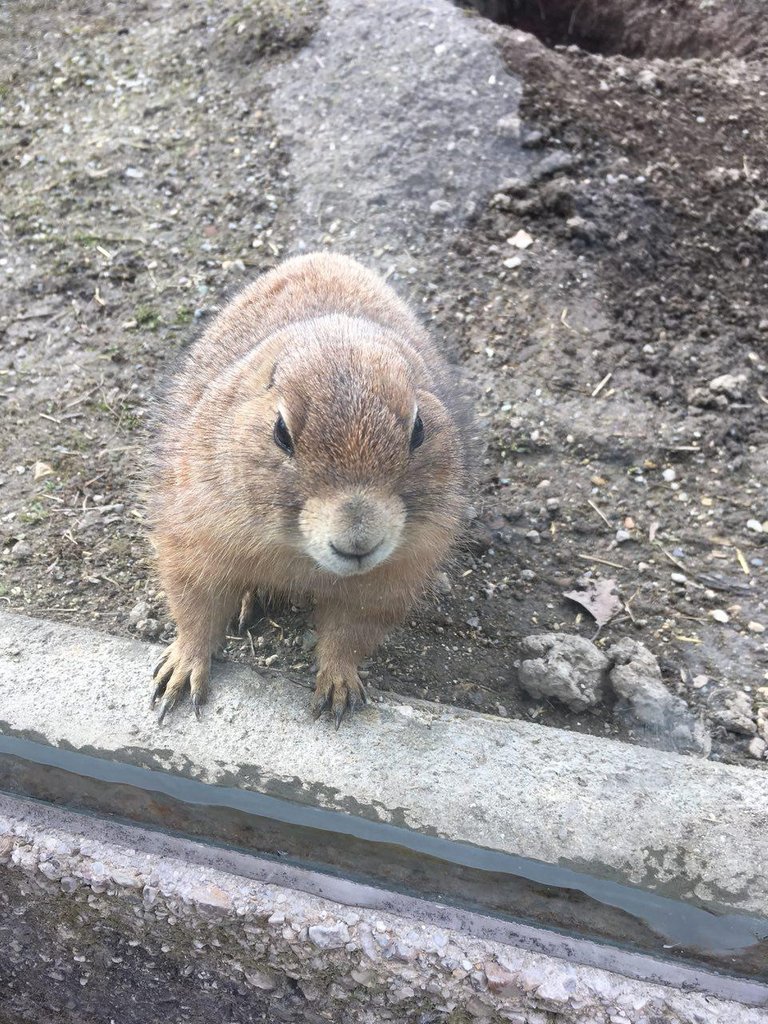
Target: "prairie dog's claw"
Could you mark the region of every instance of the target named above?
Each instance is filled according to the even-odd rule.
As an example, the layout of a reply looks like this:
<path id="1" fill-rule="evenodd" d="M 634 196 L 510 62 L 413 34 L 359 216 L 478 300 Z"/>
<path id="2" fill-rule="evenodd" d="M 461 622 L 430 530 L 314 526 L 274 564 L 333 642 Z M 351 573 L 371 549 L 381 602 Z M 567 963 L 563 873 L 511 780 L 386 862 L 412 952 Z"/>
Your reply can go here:
<path id="1" fill-rule="evenodd" d="M 315 691 L 311 703 L 312 714 L 315 719 L 320 718 L 324 711 L 329 710 L 334 721 L 334 727 L 337 731 L 345 715 L 349 716 L 368 702 L 365 691 L 356 671 L 338 672 L 322 671 L 318 673 Z"/>
<path id="2" fill-rule="evenodd" d="M 153 678 L 156 685 L 152 697 L 151 704 L 153 708 L 162 700 L 158 717 L 158 725 L 162 724 L 168 714 L 174 709 L 187 686 L 189 686 L 196 718 L 200 718 L 199 707 L 205 700 L 205 694 L 210 668 L 210 658 L 205 659 L 199 655 L 189 655 L 178 639 L 169 646 L 155 670 Z"/>

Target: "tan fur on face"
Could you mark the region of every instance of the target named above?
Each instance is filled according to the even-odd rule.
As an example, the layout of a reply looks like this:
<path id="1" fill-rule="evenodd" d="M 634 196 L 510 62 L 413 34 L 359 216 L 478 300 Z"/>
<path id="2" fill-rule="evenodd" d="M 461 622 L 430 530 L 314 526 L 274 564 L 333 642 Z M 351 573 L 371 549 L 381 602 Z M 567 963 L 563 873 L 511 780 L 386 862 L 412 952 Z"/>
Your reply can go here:
<path id="1" fill-rule="evenodd" d="M 201 666 L 222 633 L 222 608 L 236 607 L 243 592 L 253 588 L 315 599 L 319 632 L 319 686 L 337 713 L 342 693 L 349 706 L 355 695 L 356 666 L 407 611 L 447 553 L 460 528 L 466 502 L 470 441 L 466 410 L 456 393 L 453 375 L 406 305 L 376 276 L 349 258 L 317 254 L 290 260 L 245 289 L 203 333 L 167 392 L 151 483 L 150 514 L 159 570 L 180 632 L 173 663 L 193 665 L 193 678 L 206 678 Z M 290 454 L 275 443 L 275 423 L 282 415 L 293 448 Z M 412 451 L 410 442 L 417 410 L 424 425 L 423 443 Z"/>

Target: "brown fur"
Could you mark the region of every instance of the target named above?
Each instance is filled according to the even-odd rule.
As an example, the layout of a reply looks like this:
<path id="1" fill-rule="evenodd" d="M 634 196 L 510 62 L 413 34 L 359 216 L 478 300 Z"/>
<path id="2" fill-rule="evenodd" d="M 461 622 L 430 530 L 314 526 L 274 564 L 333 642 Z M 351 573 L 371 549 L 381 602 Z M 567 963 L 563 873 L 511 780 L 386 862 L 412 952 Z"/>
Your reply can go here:
<path id="1" fill-rule="evenodd" d="M 245 593 L 251 590 L 313 600 L 318 633 L 315 713 L 329 706 L 337 721 L 365 699 L 356 669 L 419 597 L 456 538 L 465 511 L 470 443 L 467 413 L 456 393 L 453 375 L 410 310 L 380 278 L 349 258 L 315 253 L 287 261 L 245 289 L 218 316 L 194 345 L 166 395 L 150 484 L 151 535 L 160 574 L 179 631 L 156 674 L 155 699 L 162 697 L 161 721 L 189 682 L 196 710 L 204 699 L 212 653 Z M 283 416 L 295 450 L 290 456 L 277 445 L 273 434 L 278 414 Z M 417 408 L 424 425 L 423 445 L 410 450 Z"/>

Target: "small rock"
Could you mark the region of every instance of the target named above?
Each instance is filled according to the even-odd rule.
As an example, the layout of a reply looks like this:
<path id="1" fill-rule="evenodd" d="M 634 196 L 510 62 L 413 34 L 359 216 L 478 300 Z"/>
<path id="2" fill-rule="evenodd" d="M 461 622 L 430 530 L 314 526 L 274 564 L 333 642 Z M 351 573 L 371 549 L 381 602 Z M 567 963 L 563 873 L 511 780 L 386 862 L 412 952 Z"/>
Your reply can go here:
<path id="1" fill-rule="evenodd" d="M 763 533 L 764 531 L 763 524 L 759 520 L 752 518 L 747 521 L 746 525 L 747 529 L 757 533 Z"/>
<path id="2" fill-rule="evenodd" d="M 480 621 L 478 616 L 472 616 L 466 619 L 466 623 L 470 628 L 474 629 L 478 629 L 480 626 Z"/>
<path id="3" fill-rule="evenodd" d="M 264 667 L 270 667 L 277 662 L 279 658 L 279 654 L 273 654 L 264 659 Z"/>
<path id="4" fill-rule="evenodd" d="M 520 573 L 520 579 L 525 582 L 530 582 L 536 579 L 536 572 L 530 569 L 523 569 Z"/>
<path id="5" fill-rule="evenodd" d="M 515 269 L 522 264 L 522 260 L 520 256 L 513 256 L 503 260 L 503 266 L 508 269 Z"/>
<path id="6" fill-rule="evenodd" d="M 530 247 L 534 241 L 531 235 L 523 229 L 520 229 L 515 235 L 508 239 L 508 243 L 518 249 L 524 250 Z"/>
<path id="7" fill-rule="evenodd" d="M 521 143 L 524 148 L 530 148 L 532 149 L 541 146 L 544 141 L 545 137 L 543 132 L 539 130 L 530 130 L 523 135 Z"/>
<path id="8" fill-rule="evenodd" d="M 523 195 L 528 191 L 530 184 L 527 180 L 517 177 L 512 177 L 503 180 L 497 188 L 497 192 L 508 195 L 515 195 L 519 196 Z"/>
<path id="9" fill-rule="evenodd" d="M 670 573 L 670 579 L 675 583 L 684 585 L 687 584 L 687 577 L 682 573 L 676 572 Z"/>
<path id="10" fill-rule="evenodd" d="M 525 535 L 526 539 L 535 544 L 539 544 L 541 540 L 540 532 L 536 530 L 529 530 Z"/>
<path id="11" fill-rule="evenodd" d="M 562 150 L 553 150 L 541 159 L 534 167 L 531 172 L 531 178 L 535 181 L 539 181 L 563 171 L 571 169 L 575 164 L 575 159 L 573 155 Z"/>
<path id="12" fill-rule="evenodd" d="M 25 541 L 19 541 L 10 549 L 10 554 L 13 559 L 20 562 L 25 561 L 32 556 L 33 550 L 30 544 Z"/>
<path id="13" fill-rule="evenodd" d="M 125 176 L 130 179 L 140 179 L 144 178 L 145 174 L 144 170 L 139 168 L 127 167 L 124 172 Z"/>
<path id="14" fill-rule="evenodd" d="M 597 647 L 585 638 L 575 635 L 556 633 L 547 633 L 525 637 L 520 644 L 522 659 L 518 672 L 520 683 L 529 695 L 535 698 L 545 697 L 558 699 L 573 711 L 579 711 L 597 704 L 602 698 L 606 683 L 606 672 L 609 666 L 608 660 Z"/>
<path id="15" fill-rule="evenodd" d="M 149 639 L 153 639 L 160 635 L 161 629 L 161 625 L 159 621 L 153 618 L 139 620 L 136 624 L 137 632 L 142 636 Z"/>
<path id="16" fill-rule="evenodd" d="M 449 201 L 442 199 L 438 199 L 431 203 L 429 209 L 430 213 L 435 217 L 441 219 L 446 217 L 453 211 L 453 206 Z"/>
<path id="17" fill-rule="evenodd" d="M 547 511 L 551 513 L 556 512 L 560 509 L 560 500 L 555 497 L 548 497 L 545 504 Z"/>
<path id="18" fill-rule="evenodd" d="M 748 752 L 750 756 L 759 760 L 763 758 L 768 748 L 768 745 L 765 740 L 758 736 L 755 736 L 750 742 L 748 746 Z"/>
<path id="19" fill-rule="evenodd" d="M 321 925 L 321 924 L 310 926 L 308 930 L 308 935 L 311 941 L 320 948 L 340 948 L 350 941 L 350 934 L 347 925 L 342 922 L 337 922 L 331 925 Z"/>
<path id="20" fill-rule="evenodd" d="M 752 700 L 745 692 L 723 686 L 716 688 L 708 697 L 708 710 L 713 722 L 736 734 L 754 736 L 757 731 L 757 725 L 753 717 Z"/>
<path id="21" fill-rule="evenodd" d="M 271 975 L 264 971 L 248 971 L 244 972 L 247 982 L 251 985 L 263 991 L 272 991 L 277 988 L 277 983 Z"/>
<path id="22" fill-rule="evenodd" d="M 763 624 L 756 621 L 750 621 L 747 625 L 747 629 L 752 632 L 757 633 L 764 633 L 766 628 Z"/>
<path id="23" fill-rule="evenodd" d="M 744 397 L 744 387 L 749 379 L 747 373 L 735 374 L 728 373 L 719 376 L 711 380 L 708 385 L 709 390 L 714 394 L 719 395 L 724 395 L 734 400 L 739 401 Z"/>
<path id="24" fill-rule="evenodd" d="M 632 534 L 626 529 L 621 528 L 616 531 L 615 537 L 616 543 L 621 544 L 626 543 L 632 539 Z"/>
<path id="25" fill-rule="evenodd" d="M 663 682 L 657 660 L 649 650 L 637 641 L 625 638 L 610 647 L 608 655 L 614 663 L 609 673 L 610 684 L 619 698 L 615 713 L 629 717 L 642 728 L 645 741 L 648 745 L 690 751 L 706 757 L 711 752 L 711 738 L 705 726 L 696 718 L 683 700 L 667 690 Z"/>
<path id="26" fill-rule="evenodd" d="M 40 461 L 34 462 L 33 471 L 33 479 L 36 481 L 53 474 L 54 472 L 53 468 L 50 464 Z"/>
<path id="27" fill-rule="evenodd" d="M 756 233 L 765 235 L 768 234 L 768 210 L 759 206 L 752 209 L 745 219 L 745 226 Z"/>
<path id="28" fill-rule="evenodd" d="M 722 609 L 713 609 L 710 613 L 711 617 L 716 621 L 720 623 L 728 623 L 730 620 L 729 614 Z"/>
<path id="29" fill-rule="evenodd" d="M 306 629 L 302 636 L 301 649 L 303 653 L 308 654 L 313 651 L 317 643 L 317 635 L 315 631 L 311 629 Z"/>
<path id="30" fill-rule="evenodd" d="M 445 595 L 452 593 L 452 584 L 448 575 L 446 572 L 439 572 L 435 578 L 435 587 L 438 593 Z"/>
<path id="31" fill-rule="evenodd" d="M 149 603 L 143 600 L 136 603 L 129 613 L 128 618 L 130 624 L 135 625 L 140 621 L 148 619 L 151 613 L 151 609 Z"/>
<path id="32" fill-rule="evenodd" d="M 594 224 L 580 216 L 576 215 L 569 217 L 566 221 L 566 230 L 568 237 L 573 238 L 580 239 L 587 242 L 594 242 L 597 232 Z"/>
<path id="33" fill-rule="evenodd" d="M 656 89 L 658 85 L 658 77 L 652 69 L 648 68 L 644 68 L 636 75 L 636 81 L 639 87 L 645 91 L 651 91 Z"/>
<path id="34" fill-rule="evenodd" d="M 665 468 L 662 473 L 662 477 L 665 482 L 671 482 L 675 481 L 677 476 L 676 472 L 674 468 Z"/>

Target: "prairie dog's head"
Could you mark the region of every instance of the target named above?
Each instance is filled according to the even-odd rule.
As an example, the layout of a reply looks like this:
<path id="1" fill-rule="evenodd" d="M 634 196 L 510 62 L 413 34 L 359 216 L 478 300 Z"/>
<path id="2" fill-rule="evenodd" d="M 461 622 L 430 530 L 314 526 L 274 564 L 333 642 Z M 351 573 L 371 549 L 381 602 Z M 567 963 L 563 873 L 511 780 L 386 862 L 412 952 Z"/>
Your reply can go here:
<path id="1" fill-rule="evenodd" d="M 260 476 L 259 508 L 266 512 L 272 537 L 310 557 L 321 570 L 340 576 L 366 573 L 408 547 L 422 525 L 441 518 L 455 503 L 457 480 L 455 431 L 448 411 L 424 383 L 426 376 L 419 354 L 400 339 L 369 322 L 335 316 L 292 327 L 283 337 L 260 397 L 246 406 L 249 435 L 256 440 L 265 477 Z"/>

